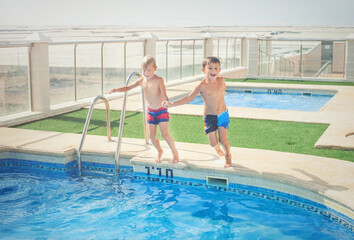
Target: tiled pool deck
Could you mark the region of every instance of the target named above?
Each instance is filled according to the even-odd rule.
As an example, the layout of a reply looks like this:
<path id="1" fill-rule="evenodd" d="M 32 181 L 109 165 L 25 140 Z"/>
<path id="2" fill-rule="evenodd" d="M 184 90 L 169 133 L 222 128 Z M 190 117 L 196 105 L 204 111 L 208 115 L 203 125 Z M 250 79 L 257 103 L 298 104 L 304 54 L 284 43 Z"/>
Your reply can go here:
<path id="1" fill-rule="evenodd" d="M 181 162 L 177 164 L 171 164 L 171 154 L 166 143 L 161 142 L 165 152 L 163 161 L 159 164 L 154 162 L 155 150 L 151 144 L 146 145 L 144 140 L 123 138 L 121 156 L 125 164 L 132 165 L 135 171 L 144 172 L 147 166 L 152 168 L 173 169 L 176 177 L 190 177 L 204 180 L 206 176 L 225 177 L 231 182 L 271 189 L 300 196 L 326 205 L 354 219 L 354 164 L 351 162 L 322 157 L 263 150 L 232 147 L 233 167 L 224 169 L 224 162 L 217 157 L 213 149 L 207 145 L 184 143 L 179 142 L 175 144 L 179 150 Z M 275 89 L 284 88 L 334 90 L 339 92 L 320 112 L 303 112 L 229 107 L 230 117 L 292 121 L 330 124 L 330 126 L 316 144 L 317 146 L 350 149 L 354 149 L 354 131 L 354 87 L 263 84 L 237 83 L 227 83 L 231 86 L 262 87 Z M 3 154 L 7 152 L 44 155 L 52 155 L 60 157 L 62 162 L 69 162 L 76 158 L 76 153 L 82 134 L 75 134 L 26 130 L 2 127 L 0 131 L 0 150 Z M 113 163 L 117 142 L 108 142 L 106 137 L 89 135 L 86 139 L 83 155 L 83 161 L 95 161 L 100 158 Z M 168 94 L 170 99 L 187 94 L 197 84 L 194 82 L 181 85 L 168 87 Z M 169 109 L 171 114 L 186 114 L 199 115 L 203 113 L 202 106 L 187 105 Z M 142 111 L 141 94 L 128 97 L 127 111 Z M 122 105 L 122 99 L 110 100 L 110 109 L 120 109 Z M 96 108 L 104 107 L 104 104 L 98 104 Z"/>

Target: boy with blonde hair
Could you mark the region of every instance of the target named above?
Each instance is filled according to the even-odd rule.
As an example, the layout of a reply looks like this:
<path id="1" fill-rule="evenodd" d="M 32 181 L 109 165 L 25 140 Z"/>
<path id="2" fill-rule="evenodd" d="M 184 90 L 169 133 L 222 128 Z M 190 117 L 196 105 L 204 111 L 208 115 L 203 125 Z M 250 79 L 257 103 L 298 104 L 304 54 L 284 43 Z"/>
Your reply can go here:
<path id="1" fill-rule="evenodd" d="M 160 145 L 160 143 L 156 135 L 157 127 L 159 125 L 162 136 L 168 144 L 171 149 L 173 156 L 173 163 L 179 162 L 179 156 L 175 146 L 174 140 L 170 135 L 168 129 L 169 114 L 166 108 L 160 106 L 163 101 L 168 101 L 168 99 L 163 79 L 155 74 L 157 68 L 155 59 L 150 56 L 144 56 L 142 64 L 142 77 L 130 85 L 118 88 L 112 88 L 109 92 L 109 94 L 116 92 L 125 92 L 130 90 L 140 85 L 144 91 L 144 95 L 148 110 L 147 115 L 147 120 L 149 128 L 150 135 L 150 139 L 152 143 L 157 150 L 157 155 L 154 162 L 160 162 L 162 158 L 163 151 Z"/>
<path id="2" fill-rule="evenodd" d="M 208 136 L 210 145 L 214 147 L 219 156 L 225 156 L 225 163 L 224 167 L 232 167 L 232 157 L 230 151 L 230 144 L 227 138 L 227 131 L 229 123 L 229 115 L 225 104 L 224 97 L 226 93 L 226 85 L 223 77 L 219 77 L 220 70 L 220 62 L 218 58 L 214 57 L 206 57 L 202 63 L 202 70 L 205 75 L 205 79 L 200 82 L 189 95 L 175 102 L 171 103 L 164 101 L 161 106 L 168 107 L 173 107 L 191 102 L 198 94 L 201 94 L 204 104 L 204 122 L 205 132 Z M 220 149 L 217 137 L 217 132 L 219 137 L 219 141 L 224 149 L 225 153 Z"/>

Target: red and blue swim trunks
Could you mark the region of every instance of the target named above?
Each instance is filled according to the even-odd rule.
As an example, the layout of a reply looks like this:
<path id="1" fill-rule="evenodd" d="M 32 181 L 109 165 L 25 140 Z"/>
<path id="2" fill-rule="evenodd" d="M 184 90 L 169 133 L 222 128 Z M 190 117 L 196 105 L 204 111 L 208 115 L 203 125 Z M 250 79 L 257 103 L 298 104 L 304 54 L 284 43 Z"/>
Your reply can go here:
<path id="1" fill-rule="evenodd" d="M 147 123 L 151 124 L 155 124 L 155 125 L 160 123 L 161 122 L 168 122 L 169 120 L 169 112 L 168 114 L 167 108 L 160 108 L 156 110 L 148 108 L 147 109 Z"/>

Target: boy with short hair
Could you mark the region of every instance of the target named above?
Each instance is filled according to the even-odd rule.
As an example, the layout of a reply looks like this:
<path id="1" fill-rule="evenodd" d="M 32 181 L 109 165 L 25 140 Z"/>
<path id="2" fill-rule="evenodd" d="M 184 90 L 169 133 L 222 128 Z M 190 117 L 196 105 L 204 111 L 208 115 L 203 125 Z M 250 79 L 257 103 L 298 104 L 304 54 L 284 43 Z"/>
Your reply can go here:
<path id="1" fill-rule="evenodd" d="M 150 139 L 155 148 L 157 149 L 158 153 L 155 159 L 155 162 L 160 162 L 162 158 L 163 151 L 160 145 L 160 143 L 156 135 L 157 125 L 159 125 L 162 136 L 168 144 L 171 149 L 173 156 L 173 163 L 179 162 L 179 157 L 175 145 L 173 138 L 170 135 L 168 129 L 169 114 L 166 108 L 161 107 L 161 103 L 164 101 L 168 101 L 168 99 L 163 79 L 155 74 L 157 68 L 155 59 L 150 56 L 144 56 L 142 64 L 142 77 L 130 85 L 118 88 L 112 88 L 109 92 L 109 94 L 116 92 L 125 92 L 130 90 L 140 85 L 144 91 L 144 95 L 148 110 L 147 116 L 147 120 L 149 128 L 150 135 Z"/>
<path id="2" fill-rule="evenodd" d="M 232 167 L 232 157 L 230 151 L 230 144 L 227 138 L 227 131 L 229 124 L 229 115 L 225 104 L 224 97 L 226 93 L 226 85 L 223 77 L 219 77 L 220 70 L 220 62 L 218 58 L 214 57 L 206 57 L 202 63 L 202 70 L 206 77 L 199 83 L 189 95 L 175 102 L 171 103 L 164 101 L 161 106 L 168 107 L 173 107 L 191 102 L 196 96 L 200 93 L 204 102 L 204 122 L 205 132 L 208 136 L 210 145 L 215 148 L 219 156 L 225 156 L 225 163 L 224 167 Z M 224 149 L 225 153 L 220 149 L 217 137 L 217 131 L 219 136 L 219 141 Z"/>

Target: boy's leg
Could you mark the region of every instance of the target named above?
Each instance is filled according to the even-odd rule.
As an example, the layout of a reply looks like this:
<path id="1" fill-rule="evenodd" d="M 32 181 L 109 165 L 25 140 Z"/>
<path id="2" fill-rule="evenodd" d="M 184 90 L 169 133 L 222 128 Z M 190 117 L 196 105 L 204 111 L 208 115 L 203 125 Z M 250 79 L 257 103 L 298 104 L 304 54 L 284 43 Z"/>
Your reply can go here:
<path id="1" fill-rule="evenodd" d="M 225 156 L 224 152 L 221 150 L 217 139 L 216 131 L 209 133 L 208 136 L 210 145 L 215 149 L 217 153 L 220 157 Z"/>
<path id="2" fill-rule="evenodd" d="M 219 137 L 219 141 L 224 149 L 225 153 L 225 167 L 231 167 L 232 165 L 232 158 L 230 148 L 230 144 L 227 138 L 227 129 L 223 127 L 219 127 L 218 129 Z"/>
<path id="3" fill-rule="evenodd" d="M 163 137 L 168 144 L 171 149 L 173 156 L 173 163 L 175 163 L 179 162 L 179 157 L 178 152 L 175 146 L 175 143 L 173 139 L 170 135 L 168 129 L 168 123 L 167 121 L 165 122 L 160 122 L 159 124 L 161 132 L 162 137 Z"/>
<path id="4" fill-rule="evenodd" d="M 150 139 L 152 143 L 158 152 L 158 153 L 155 159 L 155 162 L 159 162 L 161 161 L 161 157 L 163 153 L 163 151 L 160 145 L 160 143 L 157 137 L 156 136 L 157 125 L 153 124 L 148 124 L 149 127 Z"/>

